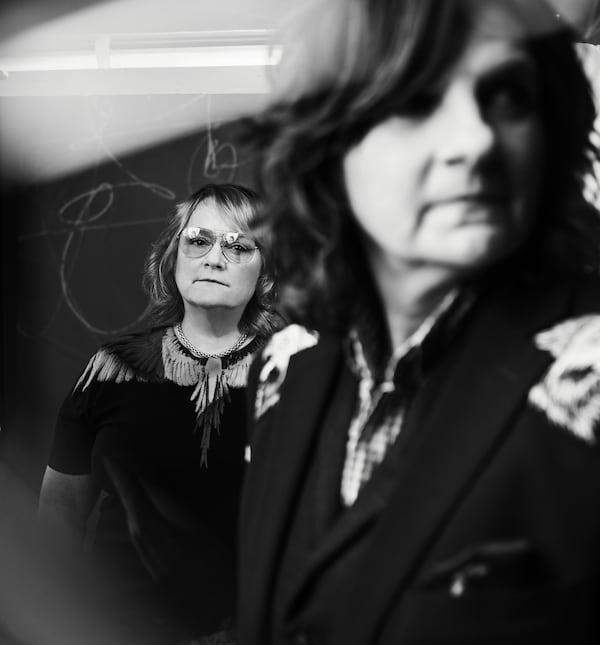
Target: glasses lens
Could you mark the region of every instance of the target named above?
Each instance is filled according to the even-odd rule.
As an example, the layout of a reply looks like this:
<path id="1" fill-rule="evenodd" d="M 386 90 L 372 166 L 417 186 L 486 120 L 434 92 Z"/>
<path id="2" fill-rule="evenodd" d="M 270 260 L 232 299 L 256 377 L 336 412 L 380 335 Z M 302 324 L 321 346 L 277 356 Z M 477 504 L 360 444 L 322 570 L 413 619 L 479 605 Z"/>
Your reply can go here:
<path id="1" fill-rule="evenodd" d="M 256 251 L 256 246 L 253 241 L 240 235 L 232 240 L 230 234 L 222 234 L 221 246 L 224 256 L 233 263 L 247 263 L 251 261 Z"/>
<path id="2" fill-rule="evenodd" d="M 183 253 L 188 257 L 196 258 L 201 257 L 209 253 L 216 240 L 216 235 L 211 231 L 207 229 L 203 229 L 196 227 L 187 227 L 181 232 L 180 239 L 180 247 Z"/>

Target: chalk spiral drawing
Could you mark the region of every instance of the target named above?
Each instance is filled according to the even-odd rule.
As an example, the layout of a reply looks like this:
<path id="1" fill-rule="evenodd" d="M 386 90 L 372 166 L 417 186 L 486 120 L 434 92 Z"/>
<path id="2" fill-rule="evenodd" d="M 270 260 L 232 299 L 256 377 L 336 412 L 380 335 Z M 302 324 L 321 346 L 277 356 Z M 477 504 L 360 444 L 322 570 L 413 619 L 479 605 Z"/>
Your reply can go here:
<path id="1" fill-rule="evenodd" d="M 210 97 L 207 97 L 207 130 L 206 134 L 200 141 L 193 154 L 188 169 L 187 181 L 188 191 L 192 191 L 194 187 L 192 176 L 196 161 L 204 149 L 206 150 L 203 167 L 203 175 L 206 179 L 215 180 L 224 169 L 227 175 L 224 182 L 231 182 L 235 175 L 238 165 L 237 151 L 234 145 L 228 142 L 221 143 L 214 135 L 210 111 Z M 219 156 L 227 158 L 228 153 L 230 157 L 229 161 L 223 160 L 219 161 Z"/>
<path id="2" fill-rule="evenodd" d="M 100 130 L 97 139 L 107 162 L 115 164 L 125 177 L 124 181 L 114 183 L 104 181 L 69 199 L 59 207 L 57 214 L 60 227 L 51 229 L 44 220 L 42 230 L 19 236 L 19 243 L 25 243 L 33 238 L 45 238 L 50 242 L 50 237 L 64 236 L 64 243 L 57 254 L 51 244 L 47 245 L 59 279 L 60 291 L 49 315 L 37 331 L 25 330 L 21 324 L 17 330 L 25 336 L 46 336 L 58 315 L 61 305 L 66 305 L 75 318 L 89 331 L 102 336 L 108 336 L 125 332 L 137 325 L 147 312 L 148 307 L 130 322 L 117 328 L 109 329 L 100 327 L 87 318 L 79 305 L 70 285 L 70 278 L 76 267 L 84 237 L 98 231 L 105 231 L 119 228 L 145 226 L 164 222 L 167 210 L 163 216 L 127 221 L 122 217 L 117 221 L 108 221 L 107 217 L 111 212 L 117 192 L 133 188 L 142 189 L 162 200 L 174 202 L 177 197 L 174 191 L 165 186 L 145 180 L 123 164 L 112 152 Z M 210 97 L 200 97 L 206 99 L 207 113 L 205 132 L 194 149 L 186 168 L 182 168 L 182 174 L 186 175 L 188 192 L 198 188 L 198 166 L 201 166 L 201 176 L 210 181 L 233 181 L 238 165 L 237 151 L 232 143 L 219 141 L 215 134 L 215 127 L 210 118 Z M 100 106 L 107 117 L 106 104 Z"/>

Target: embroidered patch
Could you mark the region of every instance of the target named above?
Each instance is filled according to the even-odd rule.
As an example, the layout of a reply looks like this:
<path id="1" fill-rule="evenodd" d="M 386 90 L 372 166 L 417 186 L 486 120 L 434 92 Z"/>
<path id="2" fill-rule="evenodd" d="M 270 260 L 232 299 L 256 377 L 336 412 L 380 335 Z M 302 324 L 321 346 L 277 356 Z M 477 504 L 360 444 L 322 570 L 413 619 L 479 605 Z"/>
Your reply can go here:
<path id="1" fill-rule="evenodd" d="M 314 346 L 318 341 L 318 334 L 299 325 L 293 324 L 274 334 L 262 354 L 263 365 L 260 374 L 255 403 L 255 418 L 258 419 L 279 401 L 281 386 L 285 378 L 291 356 L 303 350 Z"/>
<path id="2" fill-rule="evenodd" d="M 556 359 L 545 374 L 543 380 L 532 388 L 529 393 L 529 403 L 547 414 L 549 419 L 578 437 L 590 443 L 596 442 L 600 417 L 600 315 L 588 315 L 566 321 L 536 335 L 535 342 L 540 349 L 550 352 Z"/>

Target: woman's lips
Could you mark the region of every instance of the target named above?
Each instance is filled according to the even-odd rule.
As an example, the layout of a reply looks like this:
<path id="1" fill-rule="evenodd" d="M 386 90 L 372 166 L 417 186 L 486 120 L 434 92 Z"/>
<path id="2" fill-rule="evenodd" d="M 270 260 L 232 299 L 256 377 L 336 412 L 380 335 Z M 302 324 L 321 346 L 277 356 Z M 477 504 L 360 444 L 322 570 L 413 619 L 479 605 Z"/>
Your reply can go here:
<path id="1" fill-rule="evenodd" d="M 209 278 L 200 278 L 193 281 L 195 282 L 210 283 L 214 284 L 218 284 L 222 286 L 229 286 L 229 285 L 221 281 L 215 279 Z"/>

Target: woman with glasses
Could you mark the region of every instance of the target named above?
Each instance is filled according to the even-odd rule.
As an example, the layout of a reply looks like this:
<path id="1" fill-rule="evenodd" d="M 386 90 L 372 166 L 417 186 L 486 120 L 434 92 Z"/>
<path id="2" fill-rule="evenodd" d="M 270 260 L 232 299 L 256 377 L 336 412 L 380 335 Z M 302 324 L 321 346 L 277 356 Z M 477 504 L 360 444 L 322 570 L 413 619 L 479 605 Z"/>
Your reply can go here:
<path id="1" fill-rule="evenodd" d="M 152 248 L 145 267 L 144 284 L 152 305 L 146 330 L 109 342 L 95 353 L 60 409 L 50 460 L 42 484 L 39 515 L 48 520 L 62 521 L 76 532 L 81 546 L 91 511 L 99 501 L 96 526 L 91 537 L 91 559 L 101 582 L 118 591 L 118 601 L 111 604 L 116 616 L 131 633 L 132 642 L 169 643 L 218 630 L 232 613 L 235 594 L 235 552 L 236 514 L 244 459 L 245 425 L 244 393 L 250 362 L 280 322 L 272 306 L 274 290 L 267 240 L 249 232 L 261 204 L 257 194 L 237 184 L 207 185 L 178 204 L 169 223 Z"/>
<path id="2" fill-rule="evenodd" d="M 279 289 L 292 324 L 274 335 L 251 370 L 249 391 L 255 410 L 241 512 L 239 634 L 242 645 L 316 644 L 327 645 L 586 643 L 600 642 L 600 214 L 584 197 L 583 182 L 598 154 L 589 140 L 596 112 L 570 27 L 545 0 L 316 0 L 282 33 L 283 51 L 270 105 L 247 121 L 248 138 L 256 145 L 265 217 L 277 240 Z"/>

